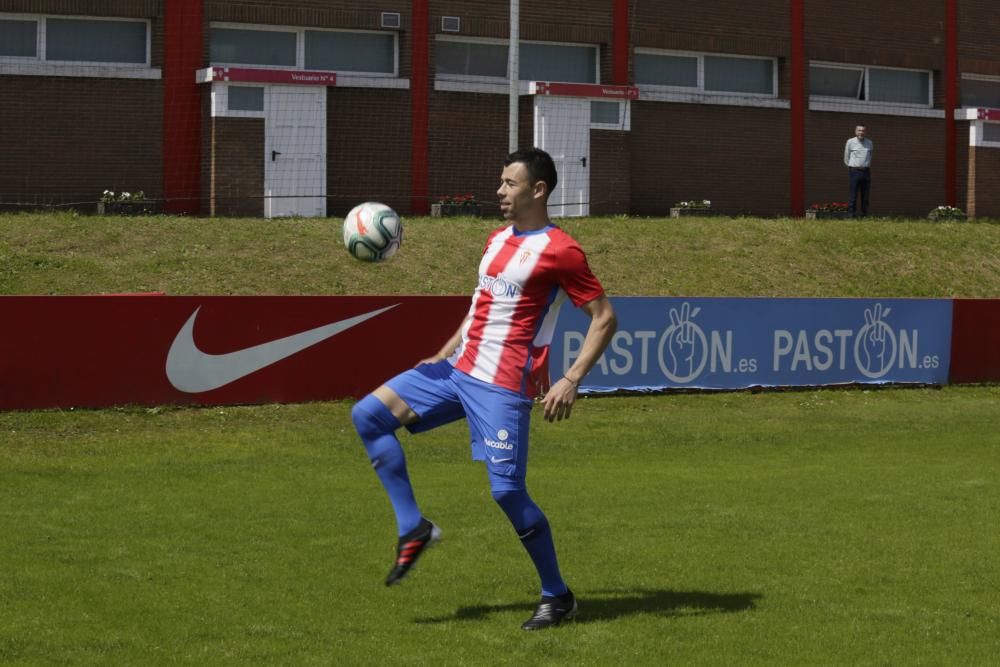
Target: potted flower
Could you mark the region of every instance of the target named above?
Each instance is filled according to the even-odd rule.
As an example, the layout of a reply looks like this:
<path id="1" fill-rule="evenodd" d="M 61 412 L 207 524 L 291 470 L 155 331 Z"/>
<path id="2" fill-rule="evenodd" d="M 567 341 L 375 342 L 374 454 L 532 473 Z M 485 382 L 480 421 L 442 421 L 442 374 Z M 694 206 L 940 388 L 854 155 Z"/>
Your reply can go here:
<path id="1" fill-rule="evenodd" d="M 159 213 L 160 202 L 147 199 L 143 191 L 131 192 L 124 191 L 117 193 L 106 189 L 102 194 L 101 198 L 97 205 L 97 214 L 102 215 L 146 215 Z"/>
<path id="2" fill-rule="evenodd" d="M 677 202 L 670 210 L 670 216 L 673 218 L 696 215 L 706 215 L 711 206 L 711 200 L 692 200 Z"/>
<path id="3" fill-rule="evenodd" d="M 436 217 L 469 216 L 478 217 L 481 215 L 481 206 L 470 193 L 462 195 L 451 195 L 439 197 L 437 202 L 431 205 L 431 216 Z"/>
<path id="4" fill-rule="evenodd" d="M 941 221 L 952 220 L 963 221 L 967 219 L 966 213 L 960 208 L 944 205 L 935 208 L 928 213 L 928 218 L 933 221 Z"/>
<path id="5" fill-rule="evenodd" d="M 830 202 L 828 203 L 813 203 L 805 213 L 805 217 L 809 219 L 843 219 L 851 217 L 848 204 L 844 202 Z"/>

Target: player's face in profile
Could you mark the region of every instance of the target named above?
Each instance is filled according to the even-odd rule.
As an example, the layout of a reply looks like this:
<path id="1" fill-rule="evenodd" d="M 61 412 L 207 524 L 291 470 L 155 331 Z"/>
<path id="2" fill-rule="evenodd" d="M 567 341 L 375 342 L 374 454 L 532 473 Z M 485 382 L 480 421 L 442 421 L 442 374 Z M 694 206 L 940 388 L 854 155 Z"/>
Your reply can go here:
<path id="1" fill-rule="evenodd" d="M 527 167 L 523 163 L 515 162 L 505 167 L 501 175 L 501 184 L 497 192 L 500 202 L 501 212 L 505 219 L 515 220 L 524 215 L 526 211 L 530 209 L 534 201 L 534 189 L 531 185 Z"/>

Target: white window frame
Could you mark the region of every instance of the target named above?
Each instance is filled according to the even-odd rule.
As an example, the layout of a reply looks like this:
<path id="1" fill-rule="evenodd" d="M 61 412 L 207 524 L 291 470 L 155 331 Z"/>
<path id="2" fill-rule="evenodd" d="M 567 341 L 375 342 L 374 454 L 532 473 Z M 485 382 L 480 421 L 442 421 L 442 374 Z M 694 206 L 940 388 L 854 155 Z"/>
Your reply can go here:
<path id="1" fill-rule="evenodd" d="M 962 73 L 959 79 L 965 80 L 969 80 L 991 82 L 1000 84 L 1000 76 L 973 74 Z M 977 106 L 963 106 L 959 108 L 981 108 Z"/>
<path id="2" fill-rule="evenodd" d="M 693 87 L 643 83 L 635 82 L 640 89 L 655 92 L 681 92 L 686 93 L 703 92 L 704 74 L 704 68 L 701 53 L 640 47 L 633 48 L 634 54 L 658 56 L 669 56 L 691 58 L 696 58 L 696 85 Z"/>
<path id="3" fill-rule="evenodd" d="M 263 84 L 243 83 L 212 82 L 211 99 L 211 116 L 216 117 L 247 118 L 265 118 L 269 97 L 269 86 Z M 259 111 L 239 110 L 230 110 L 228 103 L 229 87 L 258 87 L 263 88 L 263 109 Z"/>
<path id="4" fill-rule="evenodd" d="M 778 58 L 763 56 L 751 56 L 740 54 L 713 52 L 701 52 L 657 49 L 642 47 L 636 47 L 633 53 L 638 54 L 657 56 L 672 56 L 692 58 L 697 58 L 697 83 L 695 87 L 637 83 L 640 91 L 655 94 L 683 93 L 710 96 L 748 98 L 757 98 L 763 100 L 778 100 L 779 79 L 778 74 Z M 704 60 L 706 56 L 739 59 L 771 61 L 772 65 L 772 93 L 748 93 L 727 91 L 705 90 L 705 65 Z"/>
<path id="5" fill-rule="evenodd" d="M 536 40 L 521 40 L 521 44 L 530 44 L 559 46 L 580 47 L 589 48 L 593 50 L 595 54 L 594 63 L 594 80 L 592 84 L 597 85 L 601 83 L 600 78 L 600 45 L 594 44 L 571 42 L 537 41 Z M 508 69 L 508 78 L 511 75 Z M 509 58 L 508 60 L 508 68 L 509 66 Z"/>
<path id="6" fill-rule="evenodd" d="M 230 67 L 239 67 L 257 69 L 290 70 L 303 70 L 304 54 L 304 45 L 302 37 L 302 29 L 286 26 L 279 26 L 222 22 L 211 22 L 209 28 L 209 56 L 211 49 L 211 29 L 225 29 L 270 32 L 292 33 L 296 35 L 295 60 L 294 65 L 269 65 L 253 63 L 226 61 L 209 61 L 209 66 Z"/>
<path id="7" fill-rule="evenodd" d="M 934 94 L 934 74 L 932 70 L 881 66 L 867 66 L 865 74 L 865 93 L 866 101 L 870 101 L 870 80 L 869 71 L 872 69 L 915 72 L 928 74 L 927 104 L 887 102 L 880 101 L 869 103 L 919 108 L 933 108 Z"/>
<path id="8" fill-rule="evenodd" d="M 987 125 L 991 126 L 1000 127 L 1000 121 L 983 121 L 979 126 L 978 140 L 976 146 L 996 148 L 1000 148 L 1000 141 L 990 141 L 984 139 L 985 132 L 985 128 Z"/>
<path id="9" fill-rule="evenodd" d="M 0 19 L 33 21 L 37 23 L 36 44 L 36 56 L 0 56 L 0 75 L 56 76 L 155 79 L 161 78 L 161 69 L 151 67 L 152 21 L 148 19 L 81 15 L 35 14 L 0 13 Z M 58 19 L 130 22 L 135 23 L 144 23 L 146 28 L 145 59 L 143 63 L 123 63 L 99 61 L 50 60 L 45 57 L 47 28 L 47 22 L 49 18 Z"/>
<path id="10" fill-rule="evenodd" d="M 322 28 L 249 24 L 212 21 L 209 29 L 226 29 L 291 33 L 296 34 L 296 61 L 294 66 L 282 65 L 267 65 L 251 63 L 214 61 L 210 62 L 210 66 L 231 67 L 243 67 L 257 69 L 292 70 L 299 71 L 314 71 L 305 69 L 305 31 L 321 32 L 362 33 L 385 35 L 391 36 L 393 40 L 393 73 L 326 70 L 322 71 L 337 71 L 338 81 L 345 77 L 355 77 L 361 79 L 381 78 L 386 79 L 396 79 L 399 75 L 399 34 L 393 31 L 329 29 Z"/>
<path id="11" fill-rule="evenodd" d="M 477 75 L 449 74 L 439 74 L 435 72 L 435 82 L 451 82 L 487 86 L 502 86 L 504 90 L 497 90 L 492 92 L 509 92 L 507 86 L 508 76 L 501 77 Z M 442 34 L 436 34 L 435 42 L 441 41 L 448 42 L 473 43 L 488 45 L 498 45 L 509 46 L 509 40 L 505 39 L 477 37 L 464 37 L 460 35 Z M 509 56 L 505 68 L 509 76 Z M 528 90 L 525 88 L 520 94 L 525 94 Z"/>
<path id="12" fill-rule="evenodd" d="M 859 82 L 859 86 L 854 98 L 849 98 L 842 96 L 809 95 L 810 99 L 837 101 L 842 101 L 849 100 L 860 103 L 866 102 L 868 97 L 867 88 L 868 77 L 866 67 L 862 65 L 850 65 L 839 63 L 828 63 L 816 61 L 809 61 L 807 69 L 815 66 L 830 69 L 835 69 L 852 71 L 862 73 Z M 865 93 L 865 100 L 858 99 L 861 92 Z"/>
<path id="13" fill-rule="evenodd" d="M 978 109 L 972 108 L 966 109 L 970 133 L 969 145 L 974 147 L 995 148 L 1000 148 L 1000 141 L 989 141 L 984 138 L 986 125 L 996 126 L 1000 126 L 1000 121 L 979 120 L 975 115 Z"/>
<path id="14" fill-rule="evenodd" d="M 862 112 L 892 115 L 943 117 L 943 110 L 934 109 L 934 72 L 931 70 L 873 65 L 865 65 L 819 61 L 810 61 L 807 65 L 835 69 L 862 70 L 865 100 L 833 96 L 809 95 L 810 110 L 833 111 L 841 111 L 853 113 Z M 870 78 L 869 71 L 873 69 L 916 72 L 928 74 L 928 102 L 924 104 L 895 102 L 870 101 Z"/>
<path id="15" fill-rule="evenodd" d="M 50 19 L 85 20 L 90 20 L 106 22 L 117 22 L 144 23 L 146 28 L 145 59 L 143 63 L 123 63 L 99 61 L 53 60 L 44 59 L 43 52 L 39 52 L 45 62 L 62 65 L 91 66 L 110 66 L 114 67 L 149 68 L 151 60 L 151 21 L 147 19 L 132 19 L 116 17 L 66 16 L 56 16 L 50 15 L 45 17 L 46 21 Z M 42 38 L 43 47 L 47 39 Z"/>
<path id="16" fill-rule="evenodd" d="M 506 66 L 507 75 L 503 77 L 475 75 L 449 74 L 435 74 L 435 90 L 443 90 L 463 92 L 481 92 L 501 94 L 509 94 L 509 57 Z M 509 46 L 509 40 L 500 38 L 472 37 L 448 34 L 437 34 L 434 41 L 487 44 Z M 595 52 L 595 84 L 600 84 L 600 45 L 587 43 L 526 40 L 521 40 L 521 43 L 561 46 L 571 46 L 592 48 Z M 519 94 L 529 94 L 527 80 L 519 80 Z"/>
<path id="17" fill-rule="evenodd" d="M 588 98 L 590 102 L 603 102 L 617 104 L 618 108 L 618 122 L 614 123 L 608 123 L 590 122 L 590 128 L 600 130 L 630 131 L 630 100 L 618 100 L 602 98 Z"/>
<path id="18" fill-rule="evenodd" d="M 0 63 L 34 63 L 43 61 L 43 42 L 44 28 L 43 17 L 39 15 L 15 14 L 0 13 L 0 20 L 25 21 L 32 21 L 36 23 L 36 31 L 35 56 L 0 56 Z"/>
<path id="19" fill-rule="evenodd" d="M 304 70 L 305 58 L 305 31 L 320 32 L 328 32 L 356 34 L 360 33 L 392 36 L 393 41 L 393 68 L 392 73 L 378 72 L 338 71 L 338 75 L 351 76 L 392 78 L 399 77 L 399 33 L 388 30 L 357 30 L 314 28 L 302 28 L 299 50 L 300 54 L 299 60 Z"/>

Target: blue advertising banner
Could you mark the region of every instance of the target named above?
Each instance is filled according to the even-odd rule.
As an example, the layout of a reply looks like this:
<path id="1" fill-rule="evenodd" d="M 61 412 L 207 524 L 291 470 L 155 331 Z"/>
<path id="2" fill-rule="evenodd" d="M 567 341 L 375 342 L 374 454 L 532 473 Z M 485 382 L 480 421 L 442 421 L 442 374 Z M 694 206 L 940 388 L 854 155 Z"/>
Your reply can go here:
<path id="1" fill-rule="evenodd" d="M 599 362 L 584 380 L 580 391 L 657 390 L 670 388 L 737 389 L 758 386 L 812 386 L 857 383 L 903 383 L 946 384 L 949 376 L 952 306 L 951 299 L 821 299 L 616 297 L 611 299 L 619 321 L 618 331 Z M 550 369 L 554 380 L 574 362 L 580 352 L 589 321 L 584 312 L 566 306 L 561 311 L 551 351 Z"/>

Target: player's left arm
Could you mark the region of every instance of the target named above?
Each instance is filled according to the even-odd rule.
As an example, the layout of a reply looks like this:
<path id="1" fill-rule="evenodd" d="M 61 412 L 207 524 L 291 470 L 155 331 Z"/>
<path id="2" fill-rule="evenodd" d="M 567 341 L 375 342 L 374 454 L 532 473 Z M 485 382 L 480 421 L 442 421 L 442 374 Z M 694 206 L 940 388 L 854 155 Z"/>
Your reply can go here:
<path id="1" fill-rule="evenodd" d="M 543 399 L 544 411 L 544 418 L 551 422 L 569 418 L 576 399 L 580 382 L 598 361 L 617 329 L 617 319 L 607 295 L 603 295 L 579 307 L 592 318 L 580 353 L 573 364 L 558 381 L 553 384 Z"/>

